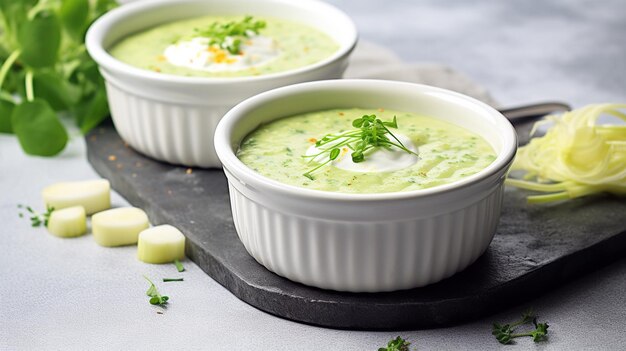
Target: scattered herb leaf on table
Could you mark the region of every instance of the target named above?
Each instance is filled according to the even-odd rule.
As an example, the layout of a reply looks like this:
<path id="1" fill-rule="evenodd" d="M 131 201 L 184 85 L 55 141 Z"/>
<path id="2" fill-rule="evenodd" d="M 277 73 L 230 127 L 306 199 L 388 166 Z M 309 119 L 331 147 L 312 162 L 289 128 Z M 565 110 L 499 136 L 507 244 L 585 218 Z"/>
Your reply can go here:
<path id="1" fill-rule="evenodd" d="M 403 339 L 399 336 L 396 337 L 396 338 L 389 341 L 386 347 L 379 348 L 378 351 L 409 351 L 409 347 L 411 343 Z"/>

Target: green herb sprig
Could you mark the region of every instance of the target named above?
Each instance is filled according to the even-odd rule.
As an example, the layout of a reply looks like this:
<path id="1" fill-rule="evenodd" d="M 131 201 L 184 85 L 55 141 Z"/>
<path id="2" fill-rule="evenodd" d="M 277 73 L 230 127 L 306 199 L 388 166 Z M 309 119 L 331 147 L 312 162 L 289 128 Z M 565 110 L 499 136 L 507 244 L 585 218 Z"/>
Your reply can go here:
<path id="1" fill-rule="evenodd" d="M 117 5 L 114 0 L 1 0 L 0 5 L 0 89 L 0 133 L 16 134 L 24 153 L 41 156 L 53 156 L 61 152 L 67 144 L 69 136 L 59 117 L 62 111 L 72 117 L 82 133 L 86 133 L 109 115 L 104 82 L 98 71 L 97 65 L 89 56 L 85 49 L 84 38 L 88 26 L 98 17 Z"/>
<path id="2" fill-rule="evenodd" d="M 231 21 L 226 23 L 214 22 L 208 28 L 200 29 L 196 29 L 196 34 L 209 39 L 209 45 L 217 45 L 221 48 L 230 52 L 231 54 L 236 55 L 241 53 L 241 45 L 244 39 L 250 37 L 253 35 L 258 35 L 260 30 L 266 28 L 266 22 L 261 20 L 256 20 L 251 16 L 246 16 L 240 21 Z"/>
<path id="3" fill-rule="evenodd" d="M 372 149 L 382 147 L 389 149 L 394 147 L 417 156 L 417 153 L 409 149 L 391 132 L 389 128 L 397 129 L 398 127 L 396 115 L 392 121 L 383 121 L 373 114 L 371 115 L 364 115 L 360 118 L 353 120 L 352 126 L 359 129 L 336 134 L 328 134 L 321 139 L 316 141 L 315 146 L 322 151 L 316 154 L 302 156 L 313 161 L 321 155 L 328 153 L 330 157 L 325 161 L 302 175 L 314 181 L 312 173 L 336 159 L 340 155 L 342 147 L 346 146 L 352 150 L 351 157 L 354 163 L 364 162 L 366 153 Z"/>
<path id="4" fill-rule="evenodd" d="M 536 316 L 532 310 L 529 310 L 523 314 L 520 320 L 514 322 L 509 324 L 505 324 L 501 325 L 497 323 L 493 323 L 492 335 L 502 344 L 510 344 L 514 338 L 523 337 L 532 337 L 534 342 L 539 342 L 546 339 L 549 326 L 547 323 L 538 323 Z M 514 333 L 517 327 L 530 323 L 531 321 L 535 328 L 536 329 L 521 333 Z"/>
<path id="5" fill-rule="evenodd" d="M 150 288 L 146 291 L 146 295 L 150 297 L 149 302 L 150 304 L 163 306 L 163 305 L 167 304 L 169 298 L 168 296 L 160 295 L 155 285 L 150 279 L 145 276 L 144 277 L 150 284 Z"/>
<path id="6" fill-rule="evenodd" d="M 54 210 L 55 207 L 47 206 L 46 212 L 42 214 L 34 210 L 30 206 L 26 206 L 19 204 L 18 207 L 20 209 L 25 209 L 29 214 L 29 218 L 31 222 L 31 227 L 39 227 L 43 224 L 44 228 L 48 226 L 50 216 Z M 20 218 L 23 217 L 23 213 L 19 213 Z"/>
<path id="7" fill-rule="evenodd" d="M 409 351 L 409 347 L 411 343 L 406 341 L 407 340 L 403 339 L 399 336 L 396 337 L 396 338 L 389 341 L 386 347 L 382 347 L 377 350 L 380 351 Z"/>

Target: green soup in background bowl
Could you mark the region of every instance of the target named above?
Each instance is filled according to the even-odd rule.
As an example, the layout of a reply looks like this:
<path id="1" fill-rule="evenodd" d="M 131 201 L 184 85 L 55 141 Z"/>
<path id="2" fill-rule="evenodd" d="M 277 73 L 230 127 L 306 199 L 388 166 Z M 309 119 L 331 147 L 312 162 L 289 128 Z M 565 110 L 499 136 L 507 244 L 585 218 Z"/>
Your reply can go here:
<path id="1" fill-rule="evenodd" d="M 111 55 L 119 60 L 137 67 L 165 74 L 204 77 L 230 77 L 255 76 L 286 71 L 311 65 L 329 57 L 339 49 L 339 45 L 328 35 L 310 26 L 298 22 L 270 17 L 219 16 L 205 16 L 165 24 L 131 35 L 117 43 L 110 49 Z M 223 34 L 230 30 L 210 29 L 216 27 L 232 26 L 231 32 L 238 32 L 236 26 L 247 23 L 261 23 L 263 28 L 258 29 L 258 33 L 250 32 L 232 36 L 240 42 L 237 48 L 232 47 L 228 50 L 227 41 L 219 42 L 210 35 Z"/>
<path id="2" fill-rule="evenodd" d="M 214 150 L 213 135 L 216 125 L 225 113 L 237 103 L 253 95 L 281 86 L 316 80 L 341 78 L 357 40 L 356 28 L 350 18 L 336 8 L 321 1 L 313 0 L 290 1 L 286 0 L 157 0 L 134 2 L 112 10 L 96 20 L 87 32 L 86 41 L 87 50 L 97 63 L 106 82 L 107 94 L 113 122 L 122 139 L 136 150 L 155 159 L 186 166 L 219 167 L 220 163 Z M 204 45 L 215 52 L 196 51 L 221 64 L 240 58 L 238 47 L 245 50 L 243 58 L 252 53 L 261 55 L 261 61 L 249 60 L 260 75 L 226 76 L 228 72 L 212 76 L 202 69 L 194 76 L 193 70 L 175 73 L 182 67 L 165 65 L 160 56 L 164 48 L 156 43 L 162 40 L 179 45 L 184 49 L 197 49 L 194 45 Z M 215 47 L 204 42 L 194 42 L 195 28 L 190 28 L 191 32 L 170 35 L 169 26 L 187 28 L 186 21 L 200 21 L 196 28 L 204 33 L 216 22 L 218 27 L 233 21 L 240 22 L 247 16 L 267 22 L 265 28 L 258 28 L 261 39 L 254 34 L 244 38 L 232 36 L 224 46 Z M 269 34 L 293 30 L 297 33 L 310 32 L 320 46 L 320 54 L 314 60 L 298 59 L 298 67 L 280 63 L 282 54 L 289 55 L 277 40 L 278 50 L 274 51 Z M 155 42 L 140 43 L 140 36 L 153 37 Z M 157 67 L 155 62 L 143 64 L 142 54 L 162 65 Z M 131 57 L 121 57 L 127 54 L 140 56 L 134 65 Z M 261 72 L 278 63 L 273 71 Z M 204 65 L 204 69 L 211 70 L 215 68 Z M 205 21 L 208 17 L 219 21 Z M 297 27 L 278 28 L 284 25 Z M 318 48 L 306 47 L 316 52 Z M 232 44 L 239 39 L 239 45 Z"/>

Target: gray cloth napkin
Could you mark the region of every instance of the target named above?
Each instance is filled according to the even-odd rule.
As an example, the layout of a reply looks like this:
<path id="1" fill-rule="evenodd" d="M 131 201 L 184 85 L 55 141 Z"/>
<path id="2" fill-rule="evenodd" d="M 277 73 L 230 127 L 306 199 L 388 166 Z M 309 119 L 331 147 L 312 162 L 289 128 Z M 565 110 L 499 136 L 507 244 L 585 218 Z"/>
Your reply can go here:
<path id="1" fill-rule="evenodd" d="M 452 90 L 475 98 L 495 107 L 499 106 L 496 102 L 484 88 L 474 82 L 467 76 L 445 65 L 434 63 L 407 63 L 403 61 L 393 52 L 379 45 L 365 41 L 360 41 L 355 50 L 350 60 L 350 64 L 343 78 L 378 79 L 404 81 L 429 85 Z"/>

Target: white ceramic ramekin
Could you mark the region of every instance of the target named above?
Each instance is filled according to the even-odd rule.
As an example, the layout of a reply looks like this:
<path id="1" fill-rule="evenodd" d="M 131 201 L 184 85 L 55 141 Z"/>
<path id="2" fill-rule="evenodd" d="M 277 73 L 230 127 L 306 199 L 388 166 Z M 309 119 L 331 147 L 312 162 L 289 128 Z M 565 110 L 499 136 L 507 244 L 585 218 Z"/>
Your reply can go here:
<path id="1" fill-rule="evenodd" d="M 132 3 L 110 11 L 95 22 L 87 32 L 86 45 L 89 53 L 98 64 L 106 83 L 109 105 L 115 126 L 121 137 L 138 151 L 156 159 L 187 166 L 216 167 L 220 165 L 213 146 L 213 134 L 217 124 L 226 111 L 245 98 L 270 89 L 291 84 L 315 80 L 340 78 L 347 65 L 347 60 L 356 43 L 357 33 L 354 24 L 344 13 L 332 6 L 316 0 L 177 0 L 157 0 Z M 326 33 L 339 43 L 340 49 L 330 57 L 315 64 L 298 69 L 274 74 L 253 77 L 221 78 L 187 77 L 161 74 L 137 68 L 119 61 L 106 51 L 118 41 L 128 35 L 160 24 L 203 15 L 248 15 L 284 18 L 312 26 Z"/>
<path id="2" fill-rule="evenodd" d="M 506 118 L 489 106 L 465 95 L 434 87 L 400 82 L 368 80 L 337 80 L 298 84 L 269 91 L 246 100 L 230 110 L 218 125 L 215 138 L 216 150 L 228 179 L 234 221 L 239 237 L 250 254 L 260 263 L 272 271 L 289 279 L 316 287 L 355 292 L 378 292 L 419 287 L 436 282 L 462 270 L 477 259 L 487 248 L 496 230 L 503 196 L 503 181 L 514 157 L 517 145 L 516 133 Z M 416 191 L 375 194 L 349 194 L 312 190 L 284 184 L 262 176 L 242 163 L 235 154 L 242 139 L 261 124 L 290 115 L 341 107 L 381 108 L 412 112 L 451 122 L 480 135 L 496 150 L 497 158 L 493 163 L 478 173 L 454 183 Z"/>

